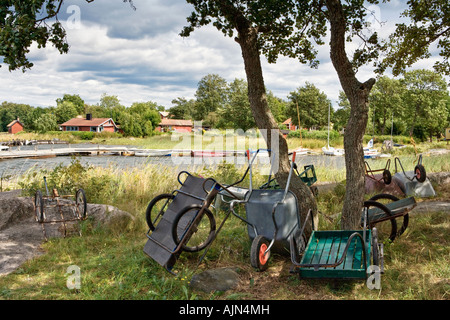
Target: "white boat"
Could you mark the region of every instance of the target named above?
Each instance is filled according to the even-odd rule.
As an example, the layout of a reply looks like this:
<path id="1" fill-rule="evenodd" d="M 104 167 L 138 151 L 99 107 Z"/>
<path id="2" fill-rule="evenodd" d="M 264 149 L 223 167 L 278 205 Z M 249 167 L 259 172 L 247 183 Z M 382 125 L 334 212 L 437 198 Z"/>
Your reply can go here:
<path id="1" fill-rule="evenodd" d="M 327 147 L 323 147 L 322 149 L 324 154 L 326 155 L 335 156 L 343 156 L 345 153 L 344 149 L 337 149 L 328 145 Z"/>
<path id="2" fill-rule="evenodd" d="M 0 151 L 8 151 L 9 149 L 9 147 L 7 146 L 0 145 Z"/>
<path id="3" fill-rule="evenodd" d="M 372 159 L 380 157 L 381 153 L 376 149 L 373 148 L 373 139 L 371 139 L 368 143 L 366 148 L 363 148 L 364 153 L 364 157 L 365 159 L 369 159 L 372 158 Z"/>

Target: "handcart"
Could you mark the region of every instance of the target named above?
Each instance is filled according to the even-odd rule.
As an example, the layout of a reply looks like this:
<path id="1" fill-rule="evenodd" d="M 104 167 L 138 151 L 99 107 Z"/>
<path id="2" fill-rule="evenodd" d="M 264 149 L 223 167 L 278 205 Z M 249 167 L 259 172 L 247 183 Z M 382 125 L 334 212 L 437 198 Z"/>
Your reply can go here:
<path id="1" fill-rule="evenodd" d="M 423 165 L 422 164 L 422 155 L 420 154 L 416 165 L 414 169 L 414 173 L 412 177 L 408 176 L 405 171 L 399 158 L 397 157 L 394 159 L 395 163 L 395 171 L 397 174 L 398 170 L 397 164 L 398 164 L 402 171 L 404 175 L 409 181 L 413 181 L 415 178 L 418 182 L 422 183 L 425 182 L 426 178 L 426 171 Z"/>
<path id="2" fill-rule="evenodd" d="M 363 213 L 364 217 L 364 224 L 362 230 L 315 231 L 314 223 L 310 209 L 300 234 L 303 234 L 304 227 L 310 216 L 313 231 L 304 251 L 294 237 L 291 238 L 291 259 L 293 266 L 290 273 L 298 273 L 300 278 L 332 279 L 366 279 L 374 266 L 378 266 L 378 272 L 383 273 L 384 269 L 383 260 L 383 244 L 378 242 L 377 228 L 367 229 L 366 224 L 369 209 L 365 208 Z"/>
<path id="3" fill-rule="evenodd" d="M 364 202 L 364 207 L 368 209 L 368 219 L 367 223 L 370 229 L 377 225 L 377 227 L 380 239 L 385 238 L 392 242 L 397 237 L 403 234 L 408 226 L 409 220 L 409 212 L 415 208 L 417 204 L 414 197 L 410 197 L 402 199 L 390 194 L 378 194 Z M 402 219 L 402 223 L 399 229 L 396 221 Z M 363 217 L 361 217 L 361 226 L 363 223 Z"/>
<path id="4" fill-rule="evenodd" d="M 371 170 L 370 166 L 366 160 L 365 163 L 365 176 L 377 182 L 381 182 L 382 181 L 387 185 L 389 185 L 392 181 L 392 176 L 389 169 L 391 161 L 392 160 L 388 159 L 384 168 L 382 169 Z M 382 172 L 382 174 L 381 178 L 376 178 L 374 174 L 377 172 Z"/>
<path id="5" fill-rule="evenodd" d="M 36 221 L 40 223 L 42 226 L 45 239 L 47 240 L 47 234 L 44 225 L 48 223 L 62 223 L 64 231 L 64 238 L 67 234 L 67 227 L 66 222 L 84 220 L 87 218 L 87 204 L 85 192 L 82 188 L 78 189 L 75 195 L 60 195 L 57 189 L 52 189 L 52 194 L 49 193 L 46 177 L 44 177 L 44 182 L 46 190 L 46 196 L 44 196 L 40 190 L 36 190 L 34 201 L 34 209 Z M 61 219 L 48 219 L 46 215 L 46 210 L 44 210 L 50 208 L 57 208 Z M 68 218 L 65 217 L 63 212 L 62 207 L 73 207 L 72 213 L 72 217 Z M 72 198 L 75 201 L 68 201 Z"/>
<path id="6" fill-rule="evenodd" d="M 144 248 L 144 253 L 161 265 L 168 271 L 173 274 L 172 270 L 182 251 L 191 252 L 198 252 L 207 248 L 215 238 L 229 215 L 225 217 L 217 230 L 214 216 L 209 208 L 217 194 L 226 188 L 211 178 L 197 177 L 186 171 L 181 171 L 178 175 L 177 179 L 181 187 L 171 193 L 159 195 L 150 201 L 146 211 L 146 218 L 149 228 L 146 234 L 148 240 Z M 236 198 L 232 192 L 228 190 L 228 194 Z M 186 176 L 182 183 L 181 179 L 184 175 Z"/>
<path id="7" fill-rule="evenodd" d="M 251 265 L 258 270 L 262 271 L 267 269 L 271 250 L 281 250 L 289 248 L 289 239 L 293 237 L 297 234 L 300 227 L 300 216 L 298 210 L 298 200 L 294 193 L 289 190 L 290 182 L 294 168 L 295 158 L 295 153 L 293 153 L 291 166 L 288 177 L 287 184 L 285 189 L 252 189 L 252 165 L 254 158 L 250 161 L 250 153 L 248 153 L 250 181 L 250 188 L 243 200 L 234 200 L 230 202 L 230 208 L 232 213 L 247 224 L 247 228 L 249 237 L 252 242 L 250 255 Z M 239 204 L 245 204 L 246 219 L 235 212 L 235 208 Z"/>

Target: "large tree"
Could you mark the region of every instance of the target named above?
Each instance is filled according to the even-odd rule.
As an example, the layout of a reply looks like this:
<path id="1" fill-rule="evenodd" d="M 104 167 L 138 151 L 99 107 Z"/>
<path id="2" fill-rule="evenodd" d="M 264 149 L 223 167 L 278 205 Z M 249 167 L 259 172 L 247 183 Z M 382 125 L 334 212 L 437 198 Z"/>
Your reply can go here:
<path id="1" fill-rule="evenodd" d="M 275 152 L 279 167 L 275 175 L 282 188 L 286 186 L 290 166 L 287 143 L 283 136 L 269 107 L 261 62 L 261 56 L 264 51 L 271 59 L 275 60 L 278 53 L 270 44 L 285 38 L 291 33 L 294 26 L 296 6 L 294 1 L 248 1 L 240 0 L 236 1 L 226 0 L 186 0 L 194 6 L 194 11 L 188 18 L 189 25 L 183 29 L 181 36 L 189 36 L 197 28 L 211 23 L 226 36 L 233 37 L 241 49 L 248 86 L 248 96 L 252 113 L 257 127 L 267 133 L 265 137 L 269 149 L 275 149 L 273 143 L 278 145 L 279 152 Z M 317 209 L 317 204 L 310 190 L 295 174 L 291 182 L 291 190 L 298 196 L 299 211 L 303 220 L 310 208 L 316 215 Z M 314 55 L 309 55 L 302 58 L 308 61 L 313 60 Z M 311 230 L 308 223 L 307 234 Z M 314 15 L 308 18 L 315 20 Z M 302 52 L 298 52 L 299 57 Z"/>

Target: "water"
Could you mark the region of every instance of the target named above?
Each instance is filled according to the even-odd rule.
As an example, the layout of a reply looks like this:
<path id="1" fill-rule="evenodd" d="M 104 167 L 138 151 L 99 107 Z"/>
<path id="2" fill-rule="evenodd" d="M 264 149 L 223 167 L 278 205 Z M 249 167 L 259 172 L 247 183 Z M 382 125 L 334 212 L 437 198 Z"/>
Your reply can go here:
<path id="1" fill-rule="evenodd" d="M 85 156 L 77 157 L 83 165 L 106 168 L 110 167 L 120 169 L 125 169 L 142 168 L 148 165 L 159 166 L 162 170 L 171 169 L 195 171 L 197 169 L 202 167 L 215 168 L 218 164 L 223 163 L 224 159 L 217 157 L 194 158 L 188 157 L 145 157 L 102 155 L 100 156 Z M 17 159 L 0 160 L 0 177 L 11 176 L 19 177 L 28 171 L 52 170 L 59 165 L 68 166 L 74 159 L 68 156 L 59 156 L 54 158 L 34 159 L 23 158 Z M 335 169 L 340 169 L 345 168 L 345 158 L 340 156 L 336 157 L 321 155 L 299 155 L 295 158 L 300 171 L 304 165 L 312 164 L 316 167 L 323 167 Z M 247 167 L 247 161 L 245 156 L 237 156 L 226 159 L 228 163 L 233 163 L 238 167 Z M 36 147 L 40 150 L 55 148 L 67 148 L 69 145 L 40 145 Z M 34 150 L 35 146 L 21 146 L 20 150 Z M 261 158 L 259 164 L 263 165 L 267 164 L 268 158 Z M 77 144 L 76 147 L 92 147 L 92 144 Z M 19 147 L 12 147 L 13 151 Z M 134 146 L 125 146 L 132 148 Z"/>

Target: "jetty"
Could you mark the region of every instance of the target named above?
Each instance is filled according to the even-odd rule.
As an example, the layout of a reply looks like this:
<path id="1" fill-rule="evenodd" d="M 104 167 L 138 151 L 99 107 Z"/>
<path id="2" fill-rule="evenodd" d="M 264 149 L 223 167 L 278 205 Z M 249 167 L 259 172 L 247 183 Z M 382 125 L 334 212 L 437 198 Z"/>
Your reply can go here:
<path id="1" fill-rule="evenodd" d="M 229 151 L 207 150 L 166 149 L 142 149 L 124 146 L 111 146 L 99 145 L 85 146 L 81 147 L 76 145 L 72 146 L 70 144 L 66 147 L 55 147 L 39 149 L 37 145 L 33 148 L 28 147 L 24 148 L 18 146 L 15 148 L 3 149 L 0 153 L 0 160 L 23 158 L 49 158 L 61 156 L 125 156 L 148 157 L 224 157 L 245 156 L 245 151 Z M 267 154 L 263 152 L 260 156 L 267 156 Z"/>

